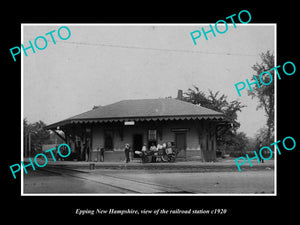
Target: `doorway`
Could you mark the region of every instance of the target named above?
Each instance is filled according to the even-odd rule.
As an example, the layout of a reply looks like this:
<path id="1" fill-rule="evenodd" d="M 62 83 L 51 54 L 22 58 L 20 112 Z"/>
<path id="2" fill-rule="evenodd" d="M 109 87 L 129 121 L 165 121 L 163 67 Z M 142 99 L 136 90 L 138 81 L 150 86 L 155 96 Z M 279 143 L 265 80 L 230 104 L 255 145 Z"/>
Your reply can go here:
<path id="1" fill-rule="evenodd" d="M 134 158 L 138 158 L 141 157 L 137 154 L 135 154 L 135 151 L 141 151 L 141 150 L 143 146 L 143 135 L 141 134 L 134 134 L 133 137 L 133 144 L 132 149 L 134 154 L 133 155 Z"/>
<path id="2" fill-rule="evenodd" d="M 175 147 L 177 148 L 178 154 L 177 156 L 180 157 L 186 157 L 186 133 L 175 133 Z"/>

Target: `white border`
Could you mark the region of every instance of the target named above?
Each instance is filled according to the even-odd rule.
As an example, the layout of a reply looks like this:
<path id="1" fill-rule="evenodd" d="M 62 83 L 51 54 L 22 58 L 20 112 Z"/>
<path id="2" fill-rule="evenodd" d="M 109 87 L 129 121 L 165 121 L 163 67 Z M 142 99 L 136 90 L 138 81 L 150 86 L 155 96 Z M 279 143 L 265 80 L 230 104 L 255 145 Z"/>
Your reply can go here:
<path id="1" fill-rule="evenodd" d="M 274 151 L 275 156 L 274 159 L 274 193 L 259 194 L 247 193 L 228 193 L 220 194 L 222 193 L 210 194 L 100 194 L 92 193 L 81 194 L 83 193 L 74 194 L 62 193 L 64 194 L 56 193 L 52 193 L 46 194 L 42 193 L 32 194 L 34 193 L 28 194 L 23 192 L 24 188 L 23 179 L 24 172 L 21 168 L 21 196 L 277 196 L 277 153 L 278 152 Z M 24 39 L 23 30 L 24 26 L 204 26 L 211 24 L 209 23 L 145 23 L 97 23 L 95 24 L 77 23 L 21 23 L 21 42 L 22 44 Z M 23 115 L 24 111 L 23 109 L 24 105 L 23 98 L 24 93 L 23 84 L 23 63 L 24 55 L 21 50 L 21 161 L 23 161 L 23 154 L 24 148 L 23 139 L 24 141 L 23 134 L 24 129 L 23 126 Z M 277 23 L 251 23 L 246 24 L 236 23 L 236 26 L 274 26 L 274 46 L 275 66 L 277 66 Z M 274 106 L 275 112 L 274 116 L 275 124 L 274 133 L 275 143 L 277 140 L 277 79 L 275 79 L 275 102 Z M 228 23 L 228 26 L 233 26 L 233 24 Z M 224 26 L 224 24 L 220 24 L 218 25 Z"/>
<path id="2" fill-rule="evenodd" d="M 23 125 L 24 113 L 24 79 L 23 68 L 24 70 L 23 62 L 24 64 L 23 55 L 23 51 L 21 51 L 21 161 L 25 160 L 24 159 L 23 157 L 24 153 L 24 129 Z M 24 188 L 23 181 L 24 181 L 23 179 L 24 173 L 22 168 L 21 170 L 21 196 L 25 195 L 23 192 Z M 24 39 L 23 32 L 23 24 L 21 24 L 21 42 L 22 44 Z"/>
<path id="3" fill-rule="evenodd" d="M 275 143 L 277 140 L 277 75 L 274 83 L 275 85 L 274 92 L 275 90 L 274 99 L 275 99 L 274 104 L 274 122 L 275 120 L 274 127 L 274 135 Z M 275 153 L 274 160 L 274 164 L 275 162 L 274 169 L 274 193 L 276 197 L 277 195 L 277 151 L 274 150 L 274 155 Z M 274 62 L 276 68 L 278 64 L 277 63 L 277 24 L 274 24 L 274 35 L 275 33 L 274 40 L 274 54 L 275 60 Z M 274 72 L 274 78 L 275 76 L 275 70 Z"/>

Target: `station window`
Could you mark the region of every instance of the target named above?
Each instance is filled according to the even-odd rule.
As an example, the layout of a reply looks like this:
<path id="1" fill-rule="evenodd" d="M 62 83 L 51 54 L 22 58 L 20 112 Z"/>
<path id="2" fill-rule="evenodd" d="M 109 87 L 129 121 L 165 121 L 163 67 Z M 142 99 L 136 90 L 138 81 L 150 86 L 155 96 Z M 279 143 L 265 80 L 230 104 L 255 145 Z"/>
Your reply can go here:
<path id="1" fill-rule="evenodd" d="M 155 130 L 149 130 L 148 133 L 148 140 L 156 140 L 157 138 L 157 131 Z"/>

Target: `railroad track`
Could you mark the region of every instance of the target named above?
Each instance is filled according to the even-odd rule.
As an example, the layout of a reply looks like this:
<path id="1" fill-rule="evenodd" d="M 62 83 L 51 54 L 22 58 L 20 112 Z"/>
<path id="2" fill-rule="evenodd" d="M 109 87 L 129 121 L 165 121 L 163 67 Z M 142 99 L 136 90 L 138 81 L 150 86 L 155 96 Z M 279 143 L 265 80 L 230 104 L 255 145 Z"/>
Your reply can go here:
<path id="1" fill-rule="evenodd" d="M 146 182 L 138 180 L 125 178 L 105 173 L 99 173 L 87 172 L 69 168 L 63 167 L 55 167 L 49 166 L 46 168 L 38 168 L 46 172 L 57 174 L 57 175 L 73 177 L 95 183 L 95 185 L 98 183 L 107 185 L 122 190 L 122 193 L 126 192 L 127 193 L 144 193 L 142 194 L 163 193 L 191 193 L 186 191 L 173 187 L 154 183 Z"/>

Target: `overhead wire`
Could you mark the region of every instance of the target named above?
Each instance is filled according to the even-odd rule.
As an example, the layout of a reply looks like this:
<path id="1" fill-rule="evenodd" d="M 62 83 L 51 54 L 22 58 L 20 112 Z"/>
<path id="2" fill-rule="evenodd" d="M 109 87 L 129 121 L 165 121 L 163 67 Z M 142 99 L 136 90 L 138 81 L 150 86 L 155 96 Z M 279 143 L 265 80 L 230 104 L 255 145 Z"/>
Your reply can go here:
<path id="1" fill-rule="evenodd" d="M 83 42 L 65 41 L 55 41 L 58 42 L 68 44 L 80 45 L 91 46 L 109 47 L 116 48 L 132 49 L 141 50 L 148 50 L 155 51 L 174 52 L 184 53 L 201 54 L 205 54 L 222 55 L 226 55 L 231 56 L 229 55 L 238 56 L 253 56 L 257 57 L 259 55 L 253 54 L 234 53 L 226 52 L 214 52 L 200 51 L 181 49 L 170 49 L 160 48 L 146 47 L 136 46 L 124 45 L 114 44 L 94 43 Z"/>

